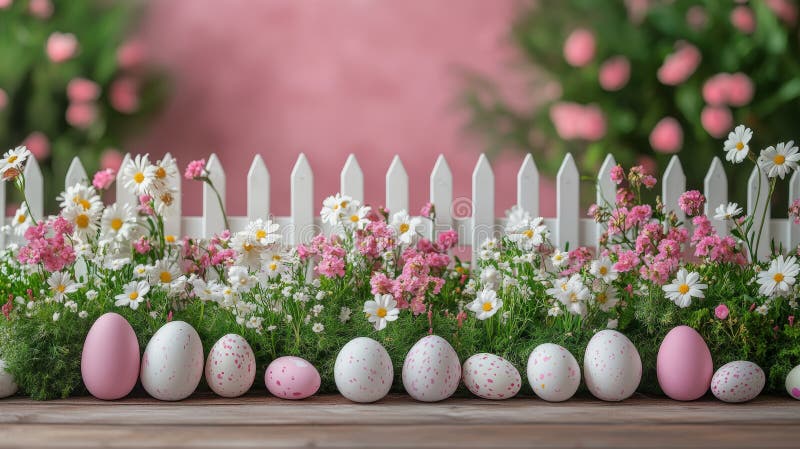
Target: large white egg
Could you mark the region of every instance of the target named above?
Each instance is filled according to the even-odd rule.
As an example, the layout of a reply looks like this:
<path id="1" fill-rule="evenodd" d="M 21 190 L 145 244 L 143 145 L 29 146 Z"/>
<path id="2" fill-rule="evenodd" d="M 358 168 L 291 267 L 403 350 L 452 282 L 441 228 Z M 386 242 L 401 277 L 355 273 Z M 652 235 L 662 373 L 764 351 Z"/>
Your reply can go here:
<path id="1" fill-rule="evenodd" d="M 427 402 L 441 401 L 451 396 L 459 386 L 461 375 L 461 366 L 456 352 L 447 341 L 437 335 L 429 335 L 419 340 L 411 349 L 405 359 L 402 374 L 404 388 L 414 399 Z"/>
<path id="2" fill-rule="evenodd" d="M 379 342 L 367 337 L 358 337 L 347 343 L 341 350 L 336 359 L 334 367 L 334 377 L 337 388 L 344 397 L 355 402 L 366 403 L 378 401 L 387 395 L 392 385 L 394 370 L 389 354 Z"/>
<path id="3" fill-rule="evenodd" d="M 587 346 L 584 358 L 584 378 L 589 391 L 597 398 L 607 401 L 621 401 L 631 396 L 636 390 L 640 382 L 642 373 L 642 364 L 638 351 L 627 337 L 619 332 L 607 329 L 599 332 L 594 335 Z"/>
<path id="4" fill-rule="evenodd" d="M 254 382 L 256 371 L 256 365 L 254 353 L 247 341 L 241 336 L 234 334 L 227 334 L 218 340 L 211 348 L 205 366 L 205 374 L 206 382 L 213 391 L 221 396 L 231 398 L 240 396 L 248 391 Z"/>
<path id="5" fill-rule="evenodd" d="M 5 361 L 0 360 L 0 398 L 5 398 L 14 395 L 18 390 L 18 386 L 15 381 L 13 376 L 5 370 Z"/>
<path id="6" fill-rule="evenodd" d="M 519 371 L 507 360 L 499 356 L 488 353 L 481 353 L 472 356 L 465 361 L 462 368 L 463 381 L 467 388 L 475 395 L 485 399 L 507 399 L 515 396 L 521 388 L 521 377 Z"/>
<path id="7" fill-rule="evenodd" d="M 787 391 L 790 396 L 800 401 L 800 364 L 791 370 L 787 375 L 785 385 Z"/>
<path id="8" fill-rule="evenodd" d="M 764 387 L 766 382 L 766 378 L 762 369 L 754 363 L 747 361 L 735 361 L 724 365 L 717 370 L 713 376 L 711 382 L 711 390 L 714 396 L 725 402 L 734 403 L 745 402 L 753 399 L 761 392 Z"/>
<path id="9" fill-rule="evenodd" d="M 167 401 L 175 401 L 184 399 L 195 391 L 203 374 L 203 350 L 201 341 L 195 329 L 187 323 L 182 321 L 172 321 L 161 327 L 154 335 L 148 343 L 142 358 L 142 362 L 140 378 L 144 389 L 154 398 Z"/>
<path id="10" fill-rule="evenodd" d="M 580 385 L 581 375 L 578 363 L 574 356 L 565 348 L 557 344 L 548 343 L 537 346 L 530 355 L 527 364 L 527 376 L 535 394 L 543 400 L 551 402 L 560 402 L 570 399 L 575 393 Z"/>

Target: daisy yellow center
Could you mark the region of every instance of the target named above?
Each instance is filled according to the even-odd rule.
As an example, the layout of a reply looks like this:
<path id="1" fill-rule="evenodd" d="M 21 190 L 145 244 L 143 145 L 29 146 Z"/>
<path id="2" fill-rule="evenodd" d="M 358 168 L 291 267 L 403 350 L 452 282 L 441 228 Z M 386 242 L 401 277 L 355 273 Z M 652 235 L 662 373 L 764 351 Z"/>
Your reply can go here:
<path id="1" fill-rule="evenodd" d="M 678 287 L 678 291 L 682 294 L 686 294 L 689 292 L 690 288 L 686 283 L 682 284 Z"/>
<path id="2" fill-rule="evenodd" d="M 578 302 L 578 298 L 576 294 L 575 293 L 571 293 L 569 297 L 570 302 L 574 303 L 577 302 Z"/>
<path id="3" fill-rule="evenodd" d="M 144 173 L 140 172 L 138 172 L 133 176 L 133 180 L 138 184 L 142 183 L 144 181 L 145 177 Z"/>
<path id="4" fill-rule="evenodd" d="M 595 301 L 601 304 L 605 304 L 607 300 L 607 297 L 606 293 L 598 293 Z"/>
<path id="5" fill-rule="evenodd" d="M 173 235 L 166 235 L 165 237 L 165 241 L 169 243 L 174 243 L 175 241 L 175 236 Z"/>
<path id="6" fill-rule="evenodd" d="M 10 164 L 15 162 L 18 158 L 18 156 L 14 155 L 12 155 L 7 158 L 7 162 Z"/>
<path id="7" fill-rule="evenodd" d="M 741 142 L 738 142 L 735 147 L 739 151 L 743 150 L 744 146 L 745 145 Z"/>
<path id="8" fill-rule="evenodd" d="M 66 289 L 65 285 L 61 284 L 56 287 L 56 291 L 58 291 L 60 293 L 64 293 Z"/>
<path id="9" fill-rule="evenodd" d="M 784 275 L 781 273 L 776 273 L 773 277 L 774 281 L 777 282 L 782 282 L 784 279 Z"/>
<path id="10" fill-rule="evenodd" d="M 487 312 L 492 310 L 493 308 L 492 303 L 490 302 L 484 302 L 482 306 L 483 311 L 485 311 Z"/>
<path id="11" fill-rule="evenodd" d="M 528 229 L 523 232 L 523 234 L 526 238 L 530 239 L 533 237 L 534 233 L 532 230 Z"/>
<path id="12" fill-rule="evenodd" d="M 558 255 L 554 255 L 556 256 L 554 257 L 556 261 L 561 261 L 563 259 L 563 255 L 559 254 L 556 254 Z"/>
<path id="13" fill-rule="evenodd" d="M 18 223 L 20 223 L 20 224 L 25 222 L 27 218 L 25 214 L 20 214 L 17 219 Z"/>
<path id="14" fill-rule="evenodd" d="M 80 228 L 87 228 L 89 225 L 89 220 L 90 222 L 88 215 L 84 214 L 80 214 L 76 217 L 75 221 L 76 225 Z"/>
<path id="15" fill-rule="evenodd" d="M 350 216 L 350 221 L 354 223 L 356 223 L 360 220 L 359 216 L 354 214 Z"/>
<path id="16" fill-rule="evenodd" d="M 110 227 L 115 231 L 119 231 L 123 225 L 123 220 L 119 218 L 113 218 L 110 223 Z"/>
<path id="17" fill-rule="evenodd" d="M 166 174 L 166 170 L 162 167 L 158 167 L 156 171 L 155 172 L 155 176 L 160 179 L 162 179 L 166 178 L 167 172 Z"/>
<path id="18" fill-rule="evenodd" d="M 343 201 L 341 204 L 341 208 L 347 208 L 349 204 L 349 202 L 347 201 Z"/>
<path id="19" fill-rule="evenodd" d="M 282 259 L 281 255 L 277 254 L 275 254 L 272 256 L 272 260 L 276 261 L 280 261 Z"/>
<path id="20" fill-rule="evenodd" d="M 386 308 L 380 307 L 379 307 L 376 312 L 376 315 L 381 318 L 383 318 L 387 315 L 387 311 Z"/>
<path id="21" fill-rule="evenodd" d="M 139 296 L 138 292 L 134 291 L 129 294 L 129 298 L 132 302 L 133 301 L 137 300 Z"/>
<path id="22" fill-rule="evenodd" d="M 783 165 L 785 161 L 785 156 L 779 154 L 775 156 L 774 155 L 773 162 L 777 165 Z"/>
<path id="23" fill-rule="evenodd" d="M 273 262 L 269 264 L 269 267 L 270 271 L 276 271 L 278 267 L 278 264 L 275 262 Z"/>
<path id="24" fill-rule="evenodd" d="M 267 235 L 266 231 L 262 229 L 260 229 L 255 232 L 255 237 L 258 239 L 262 239 L 266 237 Z"/>
<path id="25" fill-rule="evenodd" d="M 601 266 L 598 271 L 602 275 L 606 275 L 608 272 L 608 268 L 604 266 Z"/>
<path id="26" fill-rule="evenodd" d="M 253 247 L 253 245 L 249 243 L 245 243 L 243 246 L 243 248 L 244 250 L 249 252 Z"/>
<path id="27" fill-rule="evenodd" d="M 172 281 L 172 276 L 170 272 L 166 271 L 162 271 L 159 277 L 161 282 L 164 283 L 168 283 Z"/>
<path id="28" fill-rule="evenodd" d="M 403 224 L 400 224 L 399 229 L 401 233 L 406 233 L 409 229 L 410 228 L 409 224 L 405 223 L 401 223 Z"/>

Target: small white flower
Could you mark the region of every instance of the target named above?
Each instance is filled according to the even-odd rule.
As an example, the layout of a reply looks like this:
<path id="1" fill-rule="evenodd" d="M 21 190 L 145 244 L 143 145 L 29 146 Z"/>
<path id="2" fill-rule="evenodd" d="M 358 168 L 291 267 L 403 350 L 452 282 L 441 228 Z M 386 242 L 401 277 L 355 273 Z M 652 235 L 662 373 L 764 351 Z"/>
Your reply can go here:
<path id="1" fill-rule="evenodd" d="M 724 144 L 723 148 L 726 153 L 726 160 L 737 164 L 742 162 L 746 158 L 749 153 L 749 142 L 753 135 L 752 130 L 742 125 L 738 125 L 734 130 L 728 134 L 728 137 Z"/>
<path id="2" fill-rule="evenodd" d="M 401 210 L 393 215 L 391 225 L 395 230 L 399 241 L 404 244 L 411 244 L 414 240 L 417 234 L 421 221 L 419 217 L 411 217 L 405 210 Z"/>
<path id="3" fill-rule="evenodd" d="M 75 283 L 67 272 L 54 272 L 49 277 L 47 282 L 54 299 L 57 302 L 62 302 L 66 295 L 76 292 L 80 288 L 80 284 Z"/>
<path id="4" fill-rule="evenodd" d="M 124 187 L 137 196 L 152 194 L 151 187 L 155 181 L 154 174 L 150 168 L 149 155 L 138 155 L 134 158 L 129 160 L 121 169 L 122 175 L 122 183 Z"/>
<path id="5" fill-rule="evenodd" d="M 767 314 L 769 310 L 769 306 L 766 304 L 762 304 L 755 309 L 755 312 L 761 315 L 767 315 Z"/>
<path id="6" fill-rule="evenodd" d="M 257 281 L 255 277 L 251 275 L 245 267 L 239 266 L 231 266 L 228 270 L 228 279 L 231 285 L 236 292 L 248 292 L 255 286 Z"/>
<path id="7" fill-rule="evenodd" d="M 741 207 L 735 202 L 724 204 L 719 205 L 715 210 L 714 218 L 717 220 L 724 221 L 730 220 L 736 218 L 743 211 Z"/>
<path id="8" fill-rule="evenodd" d="M 783 296 L 789 296 L 791 293 L 800 269 L 797 260 L 794 256 L 785 259 L 781 254 L 772 260 L 768 270 L 759 272 L 757 276 L 757 281 L 760 286 L 758 292 L 762 295 L 770 297 Z"/>
<path id="9" fill-rule="evenodd" d="M 606 312 L 613 308 L 617 304 L 618 300 L 614 287 L 610 285 L 606 285 L 603 289 L 595 293 L 594 299 L 597 304 L 602 311 Z"/>
<path id="10" fill-rule="evenodd" d="M 86 319 L 88 316 L 88 312 L 84 310 L 83 310 L 78 313 L 79 318 L 84 319 Z"/>
<path id="11" fill-rule="evenodd" d="M 99 213 L 103 208 L 102 200 L 94 188 L 83 183 L 84 182 L 80 182 L 66 188 L 56 199 L 60 202 L 59 206 L 63 209 L 74 207 L 84 211 L 90 211 L 94 214 Z"/>
<path id="12" fill-rule="evenodd" d="M 760 167 L 767 172 L 767 175 L 772 178 L 779 177 L 782 179 L 793 170 L 797 169 L 800 158 L 800 154 L 797 147 L 792 140 L 785 143 L 778 143 L 775 147 L 770 146 L 762 151 L 758 161 Z"/>
<path id="13" fill-rule="evenodd" d="M 271 332 L 276 330 L 277 328 L 277 326 L 275 325 L 271 325 L 267 327 L 267 331 Z"/>
<path id="14" fill-rule="evenodd" d="M 52 319 L 54 322 L 59 320 L 61 315 L 59 312 L 54 312 L 56 313 L 53 313 Z"/>
<path id="15" fill-rule="evenodd" d="M 247 321 L 246 326 L 247 328 L 258 329 L 262 327 L 263 318 L 259 317 L 253 316 Z"/>
<path id="16" fill-rule="evenodd" d="M 367 206 L 360 206 L 357 201 L 353 201 L 345 210 L 343 215 L 342 222 L 346 227 L 362 230 L 370 221 L 368 217 L 371 210 L 371 208 Z"/>
<path id="17" fill-rule="evenodd" d="M 374 324 L 375 330 L 380 330 L 384 329 L 389 321 L 394 321 L 398 318 L 399 310 L 396 306 L 397 302 L 391 294 L 380 295 L 376 294 L 373 300 L 369 300 L 365 302 L 363 310 L 367 315 L 368 321 Z"/>
<path id="18" fill-rule="evenodd" d="M 519 248 L 525 251 L 531 251 L 543 243 L 549 234 L 545 225 L 543 224 L 544 220 L 541 216 L 532 219 L 523 221 L 513 228 L 507 230 L 508 237 L 511 241 L 516 243 Z"/>
<path id="19" fill-rule="evenodd" d="M 559 268 L 563 266 L 569 262 L 569 253 L 556 249 L 551 257 L 551 261 L 554 267 Z"/>
<path id="20" fill-rule="evenodd" d="M 284 257 L 279 251 L 265 251 L 261 257 L 263 271 L 269 279 L 273 279 L 279 276 L 286 271 L 286 266 L 283 262 Z"/>
<path id="21" fill-rule="evenodd" d="M 507 217 L 506 228 L 508 229 L 512 229 L 527 221 L 531 220 L 532 218 L 528 212 L 516 205 L 506 212 Z"/>
<path id="22" fill-rule="evenodd" d="M 597 278 L 602 279 L 605 283 L 610 283 L 618 278 L 618 272 L 614 269 L 613 262 L 607 257 L 600 257 L 599 259 L 592 261 L 590 268 L 590 273 Z"/>
<path id="23" fill-rule="evenodd" d="M 339 320 L 341 323 L 345 323 L 350 320 L 351 314 L 352 312 L 350 308 L 346 307 L 343 307 L 340 309 Z"/>
<path id="24" fill-rule="evenodd" d="M 116 203 L 104 209 L 101 220 L 101 235 L 102 239 L 121 241 L 129 239 L 131 232 L 136 225 L 136 219 L 129 204 L 120 205 Z"/>
<path id="25" fill-rule="evenodd" d="M 16 210 L 12 225 L 15 235 L 21 236 L 25 234 L 25 233 L 32 223 L 31 217 L 28 211 L 27 205 L 24 203 Z"/>
<path id="26" fill-rule="evenodd" d="M 320 333 L 324 331 L 325 327 L 324 326 L 322 323 L 317 322 L 315 323 L 314 323 L 312 327 L 312 331 L 316 333 Z"/>
<path id="27" fill-rule="evenodd" d="M 202 301 L 212 301 L 216 302 L 220 297 L 220 293 L 214 281 L 207 282 L 199 278 L 194 278 L 191 282 L 193 289 L 192 291 L 197 298 Z"/>
<path id="28" fill-rule="evenodd" d="M 0 161 L 0 176 L 3 180 L 15 178 L 22 170 L 28 157 L 31 157 L 31 152 L 24 146 L 19 146 L 6 152 Z"/>
<path id="29" fill-rule="evenodd" d="M 547 315 L 552 317 L 556 317 L 561 315 L 564 313 L 563 312 L 560 307 L 556 304 L 554 304 L 548 311 Z"/>
<path id="30" fill-rule="evenodd" d="M 566 289 L 556 298 L 563 304 L 564 304 L 569 312 L 576 315 L 585 316 L 587 311 L 586 301 L 591 297 L 591 292 L 585 285 L 578 274 L 574 274 L 566 284 Z"/>
<path id="31" fill-rule="evenodd" d="M 151 269 L 151 267 L 143 264 L 139 264 L 134 267 L 133 272 L 134 277 L 139 278 L 143 278 L 147 276 Z"/>
<path id="32" fill-rule="evenodd" d="M 311 310 L 313 315 L 316 317 L 324 310 L 324 305 L 321 304 L 317 304 L 313 306 Z"/>
<path id="33" fill-rule="evenodd" d="M 176 265 L 165 259 L 157 261 L 148 271 L 148 278 L 151 284 L 156 285 L 160 285 L 168 289 L 172 282 L 180 276 L 180 271 Z"/>
<path id="34" fill-rule="evenodd" d="M 138 309 L 140 303 L 144 302 L 145 296 L 149 291 L 150 285 L 145 281 L 133 281 L 125 284 L 123 293 L 115 296 L 115 306 L 120 306 L 124 307 L 127 306 L 134 310 Z"/>
<path id="35" fill-rule="evenodd" d="M 482 284 L 491 289 L 498 287 L 500 276 L 500 272 L 492 266 L 487 266 L 481 271 L 480 278 Z"/>
<path id="36" fill-rule="evenodd" d="M 667 299 L 672 300 L 679 308 L 685 308 L 692 304 L 692 298 L 704 298 L 704 294 L 703 290 L 707 288 L 706 284 L 699 283 L 700 275 L 696 272 L 688 272 L 685 268 L 681 268 L 678 272 L 674 281 L 670 284 L 664 285 L 662 288 L 666 295 Z"/>
<path id="37" fill-rule="evenodd" d="M 617 329 L 618 325 L 618 319 L 609 319 L 607 323 L 607 329 Z"/>
<path id="38" fill-rule="evenodd" d="M 484 320 L 489 318 L 495 314 L 503 305 L 503 301 L 497 297 L 497 293 L 493 290 L 489 289 L 483 289 L 478 294 L 475 300 L 470 303 L 467 308 L 476 314 L 476 318 L 480 320 Z"/>
<path id="39" fill-rule="evenodd" d="M 266 220 L 258 219 L 248 224 L 246 232 L 248 233 L 249 240 L 262 247 L 272 245 L 280 240 L 279 225 L 271 220 Z"/>
<path id="40" fill-rule="evenodd" d="M 73 312 L 76 312 L 78 306 L 76 302 L 72 300 L 65 302 L 64 305 L 65 308 L 68 309 Z"/>
<path id="41" fill-rule="evenodd" d="M 320 213 L 323 223 L 328 223 L 335 225 L 339 223 L 345 209 L 351 205 L 352 198 L 348 196 L 344 196 L 337 193 L 336 195 L 326 198 L 323 202 L 323 207 Z"/>

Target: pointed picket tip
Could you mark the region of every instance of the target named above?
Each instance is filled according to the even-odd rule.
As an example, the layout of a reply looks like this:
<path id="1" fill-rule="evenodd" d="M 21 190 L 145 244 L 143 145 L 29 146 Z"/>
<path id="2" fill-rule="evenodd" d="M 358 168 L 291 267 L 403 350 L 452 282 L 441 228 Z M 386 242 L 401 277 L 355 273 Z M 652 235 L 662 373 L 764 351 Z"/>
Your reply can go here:
<path id="1" fill-rule="evenodd" d="M 395 155 L 393 158 L 388 170 L 387 171 L 387 178 L 395 176 L 407 176 L 407 173 L 399 155 Z"/>
<path id="2" fill-rule="evenodd" d="M 76 155 L 72 160 L 66 174 L 65 179 L 65 187 L 72 186 L 76 184 L 81 183 L 88 181 L 88 177 L 86 171 L 79 158 Z"/>
<path id="3" fill-rule="evenodd" d="M 221 162 L 218 157 L 215 153 L 212 153 L 209 157 L 207 162 L 206 165 L 206 169 L 209 171 L 214 168 L 217 168 L 217 166 L 221 166 Z"/>
<path id="4" fill-rule="evenodd" d="M 290 175 L 293 179 L 297 177 L 303 176 L 307 176 L 311 174 L 311 168 L 307 158 L 304 153 L 300 153 Z"/>
<path id="5" fill-rule="evenodd" d="M 490 163 L 486 155 L 482 153 L 479 158 L 473 171 L 473 180 L 478 176 L 484 173 L 490 174 L 493 178 L 494 176 L 492 168 Z"/>
<path id="6" fill-rule="evenodd" d="M 162 161 L 167 162 L 174 162 L 175 160 L 173 156 L 172 156 L 170 152 L 166 152 L 162 160 Z"/>
<path id="7" fill-rule="evenodd" d="M 670 160 L 666 169 L 664 173 L 664 179 L 670 178 L 676 176 L 685 176 L 683 168 L 677 155 L 673 155 Z"/>
<path id="8" fill-rule="evenodd" d="M 539 202 L 539 172 L 531 153 L 527 153 L 524 159 L 517 174 L 517 205 L 518 207 L 534 216 L 538 216 Z"/>
<path id="9" fill-rule="evenodd" d="M 432 177 L 442 177 L 447 176 L 452 177 L 452 173 L 444 155 L 440 154 L 437 158 L 432 171 Z"/>
<path id="10" fill-rule="evenodd" d="M 25 165 L 23 172 L 26 178 L 29 178 L 33 176 L 37 176 L 41 177 L 41 169 L 38 162 L 36 158 L 32 157 L 29 157 Z"/>
<path id="11" fill-rule="evenodd" d="M 247 174 L 247 216 L 249 221 L 252 221 L 269 217 L 270 205 L 270 175 L 265 163 L 260 155 L 256 153 Z"/>
<path id="12" fill-rule="evenodd" d="M 518 179 L 523 176 L 532 174 L 533 173 L 538 173 L 538 168 L 535 163 L 535 162 L 531 153 L 527 153 L 525 157 L 518 172 Z"/>
<path id="13" fill-rule="evenodd" d="M 611 172 L 615 166 L 616 167 L 617 163 L 613 155 L 609 153 L 605 158 L 602 164 L 598 173 L 598 178 L 602 178 L 606 176 L 610 177 Z"/>
<path id="14" fill-rule="evenodd" d="M 725 177 L 725 171 L 721 161 L 716 155 L 712 160 L 706 175 L 705 174 L 704 181 L 709 182 L 713 180 L 720 177 Z"/>
<path id="15" fill-rule="evenodd" d="M 252 162 L 248 171 L 248 179 L 253 177 L 263 174 L 269 175 L 269 171 L 264 162 L 262 157 L 257 153 L 254 157 Z"/>
<path id="16" fill-rule="evenodd" d="M 347 158 L 343 168 L 340 174 L 340 190 L 342 194 L 347 195 L 358 201 L 363 201 L 364 197 L 364 179 L 362 170 L 354 154 L 350 154 Z"/>
<path id="17" fill-rule="evenodd" d="M 571 153 L 567 153 L 557 173 L 557 179 L 567 175 L 573 174 L 578 175 L 578 171 L 577 166 L 573 157 Z"/>

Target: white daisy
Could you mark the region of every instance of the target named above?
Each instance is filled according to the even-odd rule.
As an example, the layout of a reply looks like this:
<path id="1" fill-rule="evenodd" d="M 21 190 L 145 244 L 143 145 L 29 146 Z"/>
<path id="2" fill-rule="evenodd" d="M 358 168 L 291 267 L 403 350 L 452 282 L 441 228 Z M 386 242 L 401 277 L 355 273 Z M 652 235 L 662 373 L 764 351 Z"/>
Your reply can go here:
<path id="1" fill-rule="evenodd" d="M 146 281 L 133 281 L 126 284 L 124 287 L 123 293 L 115 296 L 115 306 L 129 307 L 134 310 L 138 309 L 139 305 L 144 301 L 145 295 L 149 292 L 150 286 Z"/>
<path id="2" fill-rule="evenodd" d="M 543 217 L 537 217 L 532 219 L 523 221 L 513 228 L 509 230 L 508 236 L 511 241 L 517 244 L 520 249 L 527 251 L 531 251 L 543 243 L 548 235 L 547 227 L 543 225 Z"/>
<path id="3" fill-rule="evenodd" d="M 350 320 L 351 314 L 352 312 L 350 308 L 346 307 L 341 307 L 339 316 L 339 320 L 341 323 L 345 323 Z"/>
<path id="4" fill-rule="evenodd" d="M 155 262 L 155 263 L 148 271 L 149 282 L 153 285 L 159 285 L 168 289 L 174 280 L 178 278 L 181 274 L 177 266 L 173 263 L 165 259 L 163 259 Z"/>
<path id="5" fill-rule="evenodd" d="M 16 178 L 23 170 L 27 158 L 31 156 L 30 151 L 24 146 L 19 146 L 6 152 L 0 160 L 0 177 L 4 180 L 8 180 Z"/>
<path id="6" fill-rule="evenodd" d="M 405 210 L 401 210 L 393 215 L 391 225 L 395 230 L 399 241 L 404 244 L 411 244 L 414 240 L 417 234 L 421 221 L 419 217 L 411 217 Z"/>
<path id="7" fill-rule="evenodd" d="M 152 193 L 160 192 L 169 188 L 170 181 L 176 179 L 178 176 L 178 167 L 173 158 L 165 158 L 151 165 L 145 167 L 145 176 L 152 180 Z"/>
<path id="8" fill-rule="evenodd" d="M 785 143 L 778 143 L 775 147 L 770 146 L 763 150 L 759 158 L 759 164 L 769 177 L 773 178 L 777 176 L 783 179 L 790 172 L 798 167 L 798 161 L 800 161 L 800 154 L 797 147 L 792 140 Z"/>
<path id="9" fill-rule="evenodd" d="M 47 281 L 54 299 L 57 303 L 63 301 L 67 294 L 74 293 L 82 286 L 72 280 L 69 273 L 65 272 L 54 272 L 49 277 Z"/>
<path id="10" fill-rule="evenodd" d="M 266 251 L 261 256 L 263 264 L 262 269 L 269 279 L 273 279 L 276 277 L 281 275 L 285 270 L 286 265 L 283 262 L 284 259 L 282 253 L 275 251 Z"/>
<path id="11" fill-rule="evenodd" d="M 323 332 L 325 328 L 323 324 L 318 322 L 315 322 L 312 327 L 312 331 L 315 333 L 319 333 Z"/>
<path id="12" fill-rule="evenodd" d="M 61 214 L 63 218 L 70 222 L 74 228 L 73 235 L 77 238 L 83 240 L 90 238 L 95 237 L 99 228 L 99 211 L 86 210 L 81 206 L 72 206 L 63 210 Z"/>
<path id="13" fill-rule="evenodd" d="M 342 220 L 342 223 L 347 227 L 361 230 L 371 221 L 367 218 L 372 208 L 366 206 L 361 206 L 354 200 L 349 207 L 345 209 Z"/>
<path id="14" fill-rule="evenodd" d="M 115 203 L 106 208 L 103 212 L 101 220 L 101 238 L 108 240 L 124 241 L 130 239 L 131 232 L 136 225 L 136 218 L 130 206 L 127 204 L 120 205 L 119 203 Z"/>
<path id="15" fill-rule="evenodd" d="M 350 205 L 352 198 L 348 196 L 337 193 L 336 195 L 327 197 L 323 202 L 323 207 L 320 213 L 323 223 L 328 223 L 335 225 L 339 223 L 344 210 Z"/>
<path id="16" fill-rule="evenodd" d="M 242 265 L 254 270 L 258 269 L 260 265 L 261 249 L 252 239 L 250 233 L 245 231 L 243 232 L 238 232 L 231 238 L 230 247 L 236 251 L 237 255 L 236 265 Z"/>
<path id="17" fill-rule="evenodd" d="M 595 302 L 602 311 L 606 312 L 613 308 L 617 304 L 618 300 L 615 288 L 610 285 L 607 285 L 599 291 L 595 292 L 594 299 Z"/>
<path id="18" fill-rule="evenodd" d="M 728 137 L 724 144 L 723 148 L 726 153 L 726 160 L 735 163 L 741 163 L 746 158 L 749 153 L 749 142 L 753 135 L 752 130 L 742 125 L 738 125 L 734 130 L 728 134 Z"/>
<path id="19" fill-rule="evenodd" d="M 236 266 L 235 265 L 228 268 L 228 279 L 235 292 L 246 292 L 252 289 L 256 283 L 256 278 L 250 274 L 246 267 Z"/>
<path id="20" fill-rule="evenodd" d="M 554 267 L 559 268 L 563 266 L 568 263 L 569 259 L 569 253 L 556 249 L 551 257 L 551 261 Z"/>
<path id="21" fill-rule="evenodd" d="M 758 273 L 757 281 L 760 286 L 759 293 L 765 296 L 771 297 L 780 296 L 789 296 L 791 293 L 800 269 L 798 265 L 797 260 L 794 256 L 786 258 L 781 255 L 772 260 L 768 270 Z"/>
<path id="22" fill-rule="evenodd" d="M 736 202 L 730 202 L 732 203 L 723 204 L 719 205 L 715 210 L 714 218 L 717 220 L 724 221 L 730 220 L 737 217 L 743 211 L 741 207 L 740 208 Z"/>
<path id="23" fill-rule="evenodd" d="M 494 290 L 488 289 L 484 289 L 477 293 L 477 298 L 467 306 L 468 309 L 475 313 L 478 320 L 486 320 L 495 314 L 503 305 L 503 301 L 499 298 Z"/>
<path id="24" fill-rule="evenodd" d="M 706 284 L 699 283 L 700 275 L 696 272 L 688 272 L 685 268 L 681 268 L 678 272 L 675 279 L 672 283 L 663 286 L 662 288 L 666 295 L 667 299 L 672 300 L 679 308 L 685 308 L 692 304 L 692 298 L 704 298 L 704 294 L 703 290 L 707 288 Z"/>
<path id="25" fill-rule="evenodd" d="M 133 272 L 134 277 L 137 278 L 141 279 L 147 277 L 150 272 L 152 267 L 144 264 L 139 264 L 134 267 Z"/>
<path id="26" fill-rule="evenodd" d="M 607 257 L 600 257 L 600 258 L 592 262 L 590 268 L 590 274 L 602 280 L 607 283 L 610 283 L 618 278 L 618 272 L 613 267 L 613 262 Z"/>
<path id="27" fill-rule="evenodd" d="M 529 213 L 520 207 L 516 205 L 506 212 L 507 218 L 506 227 L 507 231 L 512 229 L 527 221 L 530 221 L 532 217 L 531 217 Z"/>
<path id="28" fill-rule="evenodd" d="M 32 220 L 25 203 L 22 203 L 18 209 L 16 210 L 12 224 L 13 229 L 15 234 L 20 236 L 24 235 L 26 230 L 32 225 Z"/>
<path id="29" fill-rule="evenodd" d="M 280 235 L 278 234 L 279 226 L 277 223 L 273 223 L 272 220 L 266 220 L 258 219 L 248 224 L 247 231 L 248 236 L 251 241 L 261 246 L 267 246 L 275 243 L 280 240 Z"/>
<path id="30" fill-rule="evenodd" d="M 63 209 L 67 209 L 71 207 L 76 207 L 85 211 L 90 211 L 96 213 L 103 209 L 102 199 L 97 193 L 94 187 L 88 186 L 82 183 L 78 183 L 66 188 L 56 199 L 60 202 L 59 206 Z"/>
<path id="31" fill-rule="evenodd" d="M 207 282 L 199 278 L 194 278 L 191 282 L 195 296 L 202 301 L 212 301 L 217 302 L 220 298 L 220 292 L 217 286 L 213 281 Z"/>
<path id="32" fill-rule="evenodd" d="M 487 287 L 491 289 L 495 289 L 499 285 L 500 277 L 500 273 L 494 266 L 488 266 L 483 268 L 480 274 L 480 279 L 482 284 Z"/>
<path id="33" fill-rule="evenodd" d="M 155 181 L 153 175 L 148 155 L 138 155 L 134 158 L 129 160 L 122 169 L 122 180 L 123 186 L 131 192 L 138 196 L 143 195 L 149 195 L 151 192 L 151 187 Z"/>
<path id="34" fill-rule="evenodd" d="M 585 316 L 587 310 L 586 301 L 591 298 L 591 292 L 583 283 L 579 275 L 575 274 L 569 280 L 566 284 L 566 290 L 558 298 L 561 303 L 564 304 L 569 312 L 576 315 Z"/>
<path id="35" fill-rule="evenodd" d="M 368 321 L 373 324 L 376 330 L 380 330 L 384 329 L 389 321 L 394 321 L 398 318 L 399 310 L 396 306 L 397 302 L 391 294 L 380 295 L 376 293 L 374 300 L 370 300 L 365 302 L 363 310 L 367 315 Z"/>

